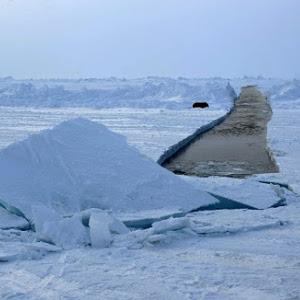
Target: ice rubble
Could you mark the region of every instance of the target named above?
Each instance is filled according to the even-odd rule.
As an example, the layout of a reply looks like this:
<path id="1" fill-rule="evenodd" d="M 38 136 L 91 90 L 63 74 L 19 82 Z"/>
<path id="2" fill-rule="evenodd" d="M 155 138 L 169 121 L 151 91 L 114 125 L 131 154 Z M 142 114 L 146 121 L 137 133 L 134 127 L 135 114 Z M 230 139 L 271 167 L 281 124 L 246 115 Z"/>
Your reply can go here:
<path id="1" fill-rule="evenodd" d="M 108 247 L 112 243 L 113 239 L 112 235 L 113 233 L 118 234 L 124 234 L 129 232 L 129 229 L 121 222 L 115 218 L 110 214 L 104 211 L 94 209 L 91 212 L 89 220 L 90 236 L 91 241 L 91 245 L 96 248 L 101 248 Z"/>
<path id="2" fill-rule="evenodd" d="M 116 213 L 134 213 L 147 211 L 166 210 L 173 213 L 184 212 L 217 202 L 215 198 L 207 193 L 195 189 L 190 185 L 145 157 L 129 146 L 123 137 L 110 131 L 103 125 L 82 118 L 78 118 L 64 122 L 52 129 L 43 131 L 20 142 L 13 144 L 0 152 L 0 198 L 5 200 L 7 211 L 17 212 L 31 222 L 36 231 L 38 239 L 58 245 L 64 248 L 68 248 L 91 243 L 97 247 L 101 247 L 109 245 L 111 241 L 111 233 L 126 231 L 126 227 L 111 216 L 99 209 L 112 211 Z M 97 211 L 89 211 L 90 208 L 97 208 Z"/>
<path id="3" fill-rule="evenodd" d="M 246 76 L 243 78 L 234 78 L 230 79 L 222 78 L 200 78 L 196 79 L 182 78 L 152 77 L 133 79 L 124 79 L 112 78 L 96 79 L 96 78 L 73 80 L 69 79 L 19 80 L 10 77 L 0 78 L 0 101 L 2 106 L 53 107 L 98 107 L 105 108 L 118 107 L 165 108 L 178 109 L 189 108 L 192 102 L 202 100 L 208 101 L 211 107 L 217 108 L 221 106 L 229 109 L 231 105 L 233 88 L 238 92 L 242 86 L 249 85 L 256 85 L 267 94 L 274 105 L 279 106 L 286 106 L 286 99 L 290 106 L 295 106 L 299 104 L 300 94 L 300 80 L 296 79 L 292 80 Z"/>
<path id="4" fill-rule="evenodd" d="M 52 253 L 61 251 L 61 248 L 42 242 L 14 242 L 16 241 L 10 242 L 0 242 L 0 263 L 14 261 L 14 260 L 31 259 L 37 259 L 41 258 L 49 253 Z"/>
<path id="5" fill-rule="evenodd" d="M 65 249 L 77 247 L 86 245 L 90 243 L 89 234 L 88 228 L 83 225 L 82 221 L 81 216 L 75 214 L 73 216 L 64 218 L 51 209 L 45 207 L 41 205 L 33 205 L 32 209 L 34 226 L 36 233 L 36 238 L 41 241 L 54 244 L 61 247 Z"/>
<path id="6" fill-rule="evenodd" d="M 164 78 L 160 77 L 148 77 L 137 79 L 119 79 L 115 78 L 99 79 L 65 80 L 18 80 L 11 78 L 0 79 L 0 101 L 2 106 L 28 106 L 51 107 L 99 107 L 103 108 L 112 107 L 168 108 L 173 109 L 190 108 L 192 102 L 204 99 L 210 103 L 210 107 L 220 107 L 219 100 L 223 100 L 223 105 L 229 107 L 231 102 L 233 89 L 228 84 L 228 80 L 219 78 L 209 79 Z"/>
<path id="7" fill-rule="evenodd" d="M 153 209 L 168 209 L 187 211 L 216 202 L 215 198 L 206 193 L 195 189 L 176 176 L 140 154 L 134 148 L 130 147 L 122 136 L 112 132 L 102 125 L 82 118 L 78 118 L 64 122 L 50 130 L 46 130 L 31 136 L 25 140 L 11 145 L 0 152 L 0 198 L 25 214 L 27 218 L 32 218 L 32 206 L 41 204 L 52 209 L 60 215 L 69 215 L 90 208 L 110 209 L 116 212 L 121 210 L 126 212 Z"/>

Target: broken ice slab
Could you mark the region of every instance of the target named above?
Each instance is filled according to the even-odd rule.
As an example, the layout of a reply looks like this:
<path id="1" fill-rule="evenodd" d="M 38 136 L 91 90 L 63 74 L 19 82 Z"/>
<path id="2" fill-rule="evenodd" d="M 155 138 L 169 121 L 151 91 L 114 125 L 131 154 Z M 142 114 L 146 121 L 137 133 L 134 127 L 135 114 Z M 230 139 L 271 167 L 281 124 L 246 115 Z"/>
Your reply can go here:
<path id="1" fill-rule="evenodd" d="M 168 218 L 173 217 L 182 217 L 186 214 L 184 212 L 180 210 L 160 209 L 156 209 L 152 210 L 146 210 L 138 212 L 133 212 L 119 213 L 115 214 L 116 217 L 123 222 L 126 226 L 130 228 L 134 228 L 145 229 L 151 227 L 153 223 L 168 219 Z"/>
<path id="2" fill-rule="evenodd" d="M 91 243 L 92 247 L 97 248 L 102 248 L 109 247 L 113 240 L 113 233 L 118 234 L 123 234 L 129 232 L 129 230 L 123 223 L 107 212 L 99 209 L 92 209 L 83 215 L 89 214 L 89 218 L 88 223 Z"/>
<path id="3" fill-rule="evenodd" d="M 276 204 L 281 204 L 285 199 L 278 196 L 277 192 L 267 190 L 274 198 L 269 197 L 269 202 L 260 200 L 267 195 L 263 193 L 256 199 L 254 194 L 249 198 L 245 198 L 250 196 L 246 193 L 241 197 L 240 189 L 238 189 L 236 194 L 234 188 L 232 191 L 231 189 L 227 190 L 223 187 L 220 192 L 220 194 L 217 194 L 209 192 L 216 200 L 214 203 L 191 210 L 190 212 L 194 212 L 199 211 L 222 210 L 243 209 L 248 209 L 253 210 L 258 209 L 262 209 L 276 206 Z M 153 223 L 161 221 L 168 219 L 172 217 L 174 218 L 183 217 L 189 212 L 184 212 L 180 210 L 158 209 L 154 210 L 146 210 L 138 212 L 130 213 L 119 213 L 115 215 L 128 227 L 132 228 L 145 229 L 151 227 Z M 207 186 L 202 186 L 201 189 L 205 189 L 210 190 Z M 228 195 L 230 197 L 225 197 Z"/>
<path id="4" fill-rule="evenodd" d="M 273 208 L 265 211 L 257 210 L 238 210 L 233 213 L 229 210 L 207 211 L 201 211 L 189 214 L 188 217 L 191 221 L 193 230 L 201 235 L 211 235 L 209 234 L 217 235 L 241 233 L 251 231 L 264 230 L 269 228 L 285 226 L 290 222 L 289 216 L 282 216 L 281 214 L 277 214 Z"/>
<path id="5" fill-rule="evenodd" d="M 125 138 L 111 131 L 104 126 L 86 119 L 80 118 L 64 122 L 53 128 L 31 136 L 25 140 L 11 145 L 0 151 L 0 195 L 6 202 L 22 211 L 28 219 L 32 219 L 32 205 L 43 205 L 54 210 L 62 216 L 77 213 L 85 209 L 92 208 L 110 209 L 114 212 L 123 211 L 139 211 L 147 209 L 167 208 L 172 209 L 179 208 L 186 212 L 201 206 L 213 203 L 218 201 L 208 193 L 197 190 L 173 174 L 139 153 L 133 148 L 128 145 Z"/>
<path id="6" fill-rule="evenodd" d="M 30 243 L 20 242 L 0 242 L 0 263 L 14 261 L 14 260 L 33 259 L 40 259 L 48 253 L 61 251 L 61 248 L 56 246 L 41 242 L 34 242 Z"/>
<path id="7" fill-rule="evenodd" d="M 76 215 L 69 217 L 63 218 L 53 210 L 41 205 L 36 205 L 32 207 L 33 218 L 33 222 L 37 237 L 38 240 L 45 242 L 54 244 L 63 248 L 68 249 L 77 247 L 84 246 L 90 243 L 89 234 L 88 230 L 82 223 L 82 219 L 80 215 Z"/>
<path id="8" fill-rule="evenodd" d="M 207 191 L 219 199 L 221 203 L 218 203 L 214 205 L 210 205 L 201 208 L 201 210 L 212 209 L 230 209 L 234 208 L 265 209 L 285 204 L 287 190 L 283 187 L 273 184 L 267 184 L 251 179 L 237 179 L 217 177 L 202 178 L 196 177 L 180 176 L 185 180 L 193 185 L 197 189 Z"/>
<path id="9" fill-rule="evenodd" d="M 129 229 L 120 221 L 108 212 L 100 209 L 88 209 L 70 216 L 62 217 L 53 210 L 41 205 L 36 205 L 32 207 L 33 219 L 33 226 L 36 232 L 36 236 L 38 240 L 54 244 L 63 248 L 63 249 L 67 249 L 91 245 L 97 248 L 102 248 L 109 247 L 113 240 L 113 235 L 128 233 Z"/>
<path id="10" fill-rule="evenodd" d="M 21 217 L 11 213 L 2 207 L 0 205 L 0 229 L 5 229 L 3 230 L 11 229 L 15 229 L 26 230 L 30 228 L 30 225 L 27 220 Z"/>
<path id="11" fill-rule="evenodd" d="M 175 231 L 180 230 L 186 228 L 190 228 L 191 226 L 190 220 L 188 218 L 184 217 L 176 218 L 170 217 L 168 219 L 153 223 L 152 226 L 154 235 L 155 234 L 160 234 L 164 233 L 168 231 Z"/>

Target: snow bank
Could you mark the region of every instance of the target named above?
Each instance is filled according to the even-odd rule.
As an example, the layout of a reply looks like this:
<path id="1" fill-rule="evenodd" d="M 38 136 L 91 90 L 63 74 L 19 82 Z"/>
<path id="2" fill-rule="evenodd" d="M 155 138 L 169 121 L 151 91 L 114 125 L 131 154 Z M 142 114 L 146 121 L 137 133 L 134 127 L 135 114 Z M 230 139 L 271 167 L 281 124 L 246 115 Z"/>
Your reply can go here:
<path id="1" fill-rule="evenodd" d="M 89 208 L 110 209 L 115 212 L 131 212 L 154 209 L 166 209 L 186 211 L 217 202 L 215 198 L 206 193 L 195 189 L 190 185 L 145 157 L 129 146 L 123 137 L 108 130 L 105 126 L 90 121 L 86 119 L 79 118 L 64 122 L 54 128 L 32 136 L 21 142 L 13 144 L 0 152 L 0 198 L 24 213 L 26 217 L 32 218 L 33 214 L 32 208 L 41 204 L 61 216 L 70 215 Z"/>

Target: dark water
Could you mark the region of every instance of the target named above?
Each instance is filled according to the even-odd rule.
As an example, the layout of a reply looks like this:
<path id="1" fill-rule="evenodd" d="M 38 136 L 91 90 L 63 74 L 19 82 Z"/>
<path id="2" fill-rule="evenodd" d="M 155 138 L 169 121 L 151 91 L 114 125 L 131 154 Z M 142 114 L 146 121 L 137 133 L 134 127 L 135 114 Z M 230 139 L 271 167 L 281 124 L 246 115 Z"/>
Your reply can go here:
<path id="1" fill-rule="evenodd" d="M 272 115 L 272 110 L 265 96 L 253 86 L 243 88 L 232 112 L 225 121 L 211 130 L 204 134 L 198 139 L 177 153 L 162 165 L 175 173 L 181 174 L 201 176 L 219 176 L 244 177 L 253 174 L 278 172 L 278 168 L 267 147 L 267 125 Z"/>

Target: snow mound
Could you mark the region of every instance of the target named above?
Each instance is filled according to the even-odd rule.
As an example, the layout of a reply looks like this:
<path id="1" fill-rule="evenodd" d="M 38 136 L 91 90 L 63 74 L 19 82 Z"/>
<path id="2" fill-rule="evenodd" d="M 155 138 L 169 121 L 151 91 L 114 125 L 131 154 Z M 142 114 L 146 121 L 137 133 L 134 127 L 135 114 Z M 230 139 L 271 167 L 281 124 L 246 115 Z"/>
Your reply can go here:
<path id="1" fill-rule="evenodd" d="M 136 150 L 128 145 L 124 137 L 112 132 L 102 125 L 82 118 L 78 118 L 64 122 L 50 130 L 46 130 L 31 136 L 25 140 L 11 145 L 0 152 L 0 198 L 10 205 L 20 210 L 28 219 L 32 219 L 33 214 L 32 207 L 41 205 L 50 209 L 61 216 L 69 216 L 77 212 L 91 208 L 109 209 L 115 212 L 133 212 L 145 210 L 162 209 L 179 210 L 185 212 L 199 207 L 217 202 L 215 198 L 205 192 L 199 191 L 170 172 L 164 169 L 151 160 L 143 156 Z"/>

